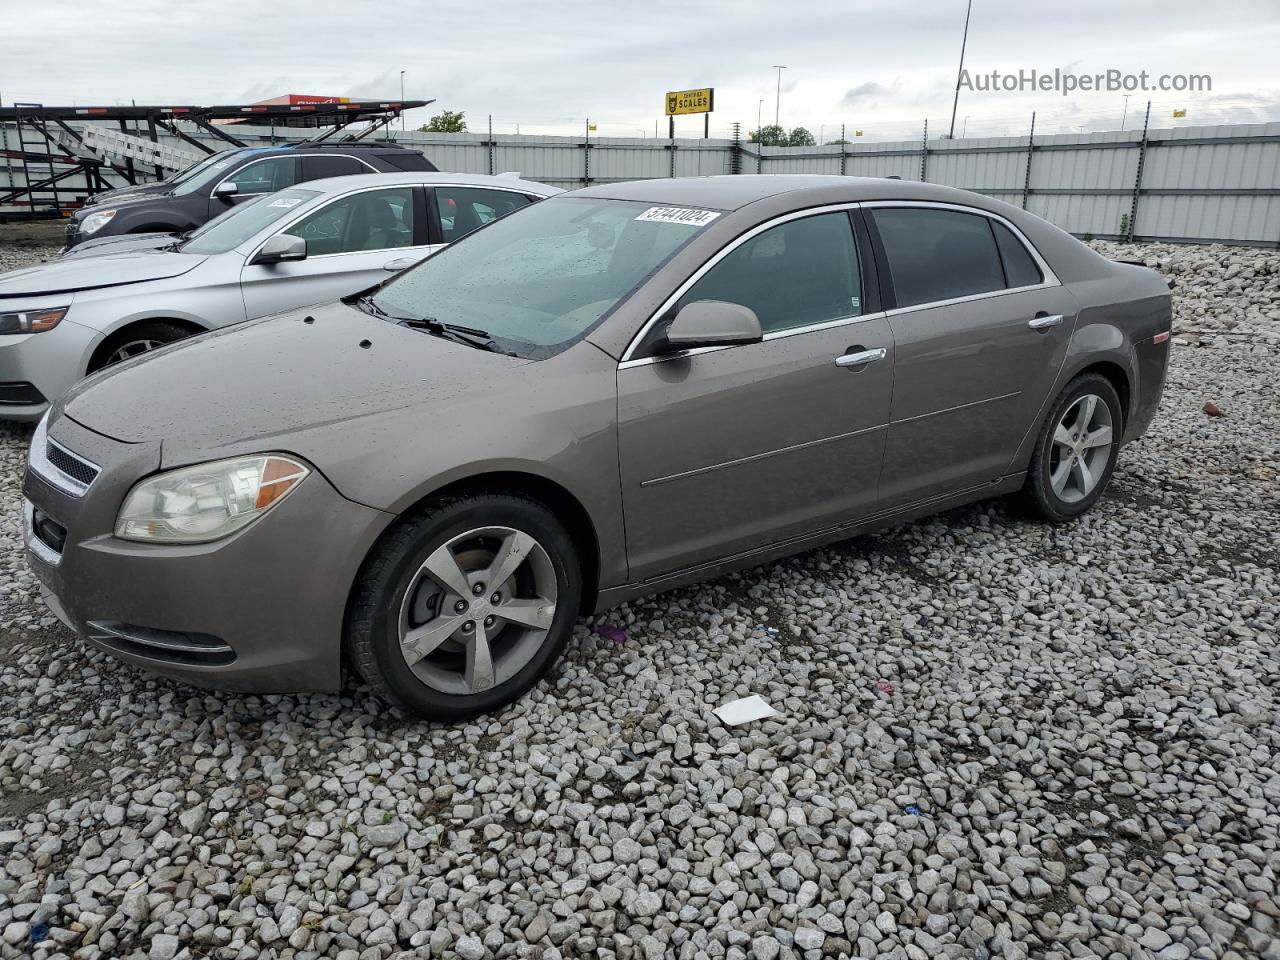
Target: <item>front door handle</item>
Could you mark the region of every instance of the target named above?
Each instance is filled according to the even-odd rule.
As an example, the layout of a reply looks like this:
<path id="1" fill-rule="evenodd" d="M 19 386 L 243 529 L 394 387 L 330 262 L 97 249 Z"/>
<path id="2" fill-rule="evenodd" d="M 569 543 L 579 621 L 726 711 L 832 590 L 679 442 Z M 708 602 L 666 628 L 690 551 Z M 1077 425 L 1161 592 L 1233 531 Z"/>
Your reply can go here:
<path id="1" fill-rule="evenodd" d="M 884 358 L 888 352 L 884 347 L 874 349 L 848 353 L 836 358 L 834 362 L 836 366 L 844 368 L 855 368 Z"/>
<path id="2" fill-rule="evenodd" d="M 1038 330 L 1045 329 L 1059 325 L 1065 320 L 1062 314 L 1057 315 L 1038 315 L 1027 322 L 1027 326 L 1032 329 Z"/>

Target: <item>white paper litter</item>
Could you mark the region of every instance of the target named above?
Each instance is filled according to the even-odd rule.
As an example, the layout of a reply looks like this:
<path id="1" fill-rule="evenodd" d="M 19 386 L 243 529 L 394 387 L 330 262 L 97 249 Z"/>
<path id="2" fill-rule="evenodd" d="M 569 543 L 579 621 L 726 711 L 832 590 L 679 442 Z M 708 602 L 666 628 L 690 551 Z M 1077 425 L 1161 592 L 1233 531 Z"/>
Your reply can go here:
<path id="1" fill-rule="evenodd" d="M 758 695 L 751 696 L 726 703 L 712 711 L 726 725 L 733 726 L 781 715 Z"/>

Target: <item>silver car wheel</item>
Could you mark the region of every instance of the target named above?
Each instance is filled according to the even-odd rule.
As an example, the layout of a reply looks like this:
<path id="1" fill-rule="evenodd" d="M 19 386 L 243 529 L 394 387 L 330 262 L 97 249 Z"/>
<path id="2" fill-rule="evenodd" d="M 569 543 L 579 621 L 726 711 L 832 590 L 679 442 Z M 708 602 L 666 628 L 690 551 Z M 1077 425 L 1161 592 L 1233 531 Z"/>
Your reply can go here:
<path id="1" fill-rule="evenodd" d="M 399 618 L 400 653 L 414 674 L 429 687 L 445 693 L 467 695 L 486 691 L 511 679 L 532 660 L 542 646 L 555 617 L 559 589 L 554 567 L 546 550 L 531 535 L 506 526 L 476 528 L 451 539 L 433 551 L 411 579 L 402 600 Z"/>
<path id="2" fill-rule="evenodd" d="M 111 365 L 152 350 L 164 345 L 162 341 L 147 339 L 140 339 L 123 344 L 108 356 L 107 365 Z"/>
<path id="3" fill-rule="evenodd" d="M 1075 401 L 1065 412 L 1055 428 L 1049 465 L 1050 485 L 1055 495 L 1065 503 L 1076 503 L 1088 496 L 1097 486 L 1106 471 L 1113 442 L 1113 425 L 1110 407 L 1101 397 L 1087 393 Z"/>

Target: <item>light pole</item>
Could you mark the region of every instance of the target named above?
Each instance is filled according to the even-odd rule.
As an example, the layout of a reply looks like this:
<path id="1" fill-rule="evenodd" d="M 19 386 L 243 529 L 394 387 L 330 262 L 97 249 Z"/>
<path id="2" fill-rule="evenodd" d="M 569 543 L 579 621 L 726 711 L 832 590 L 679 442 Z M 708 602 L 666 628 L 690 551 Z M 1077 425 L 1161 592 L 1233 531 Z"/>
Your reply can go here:
<path id="1" fill-rule="evenodd" d="M 784 65 L 772 65 L 777 72 L 777 85 L 775 107 L 775 126 L 780 126 L 780 93 L 781 71 L 788 68 Z"/>
<path id="2" fill-rule="evenodd" d="M 1122 115 L 1121 131 L 1125 130 L 1125 125 L 1127 117 L 1127 106 L 1131 95 L 1127 94 L 1124 97 L 1124 109 Z"/>
<path id="3" fill-rule="evenodd" d="M 758 102 L 757 132 L 758 136 L 762 123 L 762 109 L 764 98 L 760 98 Z"/>
<path id="4" fill-rule="evenodd" d="M 954 123 L 956 115 L 960 85 L 963 74 L 963 65 L 972 4 L 972 0 L 968 0 L 962 43 L 960 62 L 958 69 L 949 134 L 948 139 L 954 139 Z"/>
<path id="5" fill-rule="evenodd" d="M 967 128 L 967 122 L 969 115 L 965 115 L 962 122 L 962 139 L 964 139 Z"/>
<path id="6" fill-rule="evenodd" d="M 400 72 L 400 100 L 401 102 L 400 107 L 402 127 L 402 133 L 405 129 L 404 102 L 404 86 L 405 70 L 401 69 Z"/>

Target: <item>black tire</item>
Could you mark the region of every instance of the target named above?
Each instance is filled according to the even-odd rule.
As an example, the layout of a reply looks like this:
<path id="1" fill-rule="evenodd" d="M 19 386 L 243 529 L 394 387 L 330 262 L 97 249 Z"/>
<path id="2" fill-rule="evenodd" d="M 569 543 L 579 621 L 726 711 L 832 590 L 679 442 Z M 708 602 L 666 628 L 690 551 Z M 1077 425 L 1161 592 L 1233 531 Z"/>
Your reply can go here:
<path id="1" fill-rule="evenodd" d="M 122 349 L 136 343 L 154 343 L 153 349 L 190 337 L 194 334 L 189 328 L 175 322 L 164 320 L 147 320 L 116 332 L 106 339 L 95 352 L 87 372 L 90 374 L 128 358 L 114 356 Z M 142 355 L 145 350 L 132 355 Z"/>
<path id="2" fill-rule="evenodd" d="M 458 721 L 499 708 L 519 698 L 545 676 L 563 652 L 573 632 L 582 593 L 580 567 L 572 539 L 545 505 L 526 496 L 484 493 L 439 499 L 401 522 L 375 546 L 362 569 L 349 604 L 344 632 L 344 646 L 351 664 L 379 697 L 429 720 Z M 470 530 L 501 525 L 529 534 L 543 548 L 553 567 L 558 593 L 553 621 L 532 659 L 507 680 L 479 693 L 455 694 L 433 688 L 414 672 L 400 650 L 400 611 L 408 590 L 416 587 L 420 567 L 437 549 Z"/>
<path id="3" fill-rule="evenodd" d="M 1124 412 L 1116 390 L 1107 378 L 1097 373 L 1085 373 L 1073 379 L 1064 389 L 1050 408 L 1036 442 L 1021 495 L 1024 504 L 1039 517 L 1052 523 L 1061 523 L 1074 519 L 1091 509 L 1104 492 L 1114 471 L 1124 427 Z M 1052 481 L 1053 472 L 1061 466 L 1061 452 L 1055 452 L 1054 436 L 1060 423 L 1080 400 L 1092 394 L 1108 407 L 1112 434 L 1103 469 L 1090 490 L 1076 499 L 1067 499 L 1055 492 Z"/>

